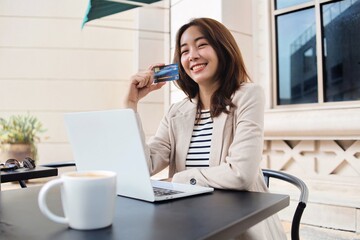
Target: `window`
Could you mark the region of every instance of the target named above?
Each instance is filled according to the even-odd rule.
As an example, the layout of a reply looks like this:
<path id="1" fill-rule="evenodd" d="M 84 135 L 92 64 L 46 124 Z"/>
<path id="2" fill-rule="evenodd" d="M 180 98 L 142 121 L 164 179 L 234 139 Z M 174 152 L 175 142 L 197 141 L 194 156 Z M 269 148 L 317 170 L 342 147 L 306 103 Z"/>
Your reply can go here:
<path id="1" fill-rule="evenodd" d="M 275 3 L 275 7 L 276 9 L 280 9 L 284 8 L 298 5 L 302 3 L 310 2 L 313 0 L 276 0 Z"/>
<path id="2" fill-rule="evenodd" d="M 301 104 L 360 100 L 360 31 L 360 0 L 322 1 L 312 0 L 274 0 L 274 11 L 275 41 L 277 91 L 276 96 L 276 105 Z"/>

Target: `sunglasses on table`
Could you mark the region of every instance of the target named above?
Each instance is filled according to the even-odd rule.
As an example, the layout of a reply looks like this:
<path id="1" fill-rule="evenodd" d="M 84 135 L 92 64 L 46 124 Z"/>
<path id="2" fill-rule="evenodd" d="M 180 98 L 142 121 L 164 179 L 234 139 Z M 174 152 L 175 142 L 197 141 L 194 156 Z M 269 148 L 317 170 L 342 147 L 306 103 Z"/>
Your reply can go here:
<path id="1" fill-rule="evenodd" d="M 0 166 L 0 170 L 3 171 L 9 171 L 18 169 L 23 168 L 33 169 L 36 167 L 35 162 L 32 158 L 28 157 L 27 157 L 21 162 L 16 159 L 8 159 L 5 163 L 1 163 Z"/>

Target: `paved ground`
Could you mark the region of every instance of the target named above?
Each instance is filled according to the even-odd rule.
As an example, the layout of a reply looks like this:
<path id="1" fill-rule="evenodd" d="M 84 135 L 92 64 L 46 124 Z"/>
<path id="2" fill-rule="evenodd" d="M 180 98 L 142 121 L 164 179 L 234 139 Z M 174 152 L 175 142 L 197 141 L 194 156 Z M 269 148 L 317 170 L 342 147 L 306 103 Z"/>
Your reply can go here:
<path id="1" fill-rule="evenodd" d="M 357 234 L 352 232 L 348 232 L 329 229 L 308 226 L 304 226 L 301 230 L 301 239 L 304 240 L 356 240 L 354 239 L 359 240 L 360 238 L 360 234 Z"/>
<path id="2" fill-rule="evenodd" d="M 306 225 L 301 225 L 300 232 L 300 239 L 303 240 L 360 240 L 360 234 L 357 234 L 353 232 L 340 231 L 338 230 L 323 228 Z M 283 225 L 287 234 L 289 240 L 291 239 L 290 234 L 290 226 L 291 226 L 289 222 L 283 222 Z"/>
<path id="3" fill-rule="evenodd" d="M 331 229 L 322 228 L 306 225 L 302 225 L 300 231 L 300 236 L 301 240 L 360 240 L 360 235 L 353 232 L 348 232 Z M 31 180 L 27 182 L 28 187 L 42 185 L 50 179 L 54 178 L 46 178 L 44 179 L 37 179 Z M 10 189 L 19 189 L 20 187 L 18 183 L 2 183 L 1 186 L 1 190 L 4 191 Z M 283 225 L 287 234 L 289 240 L 290 240 L 290 226 L 291 226 L 289 222 L 283 222 Z"/>

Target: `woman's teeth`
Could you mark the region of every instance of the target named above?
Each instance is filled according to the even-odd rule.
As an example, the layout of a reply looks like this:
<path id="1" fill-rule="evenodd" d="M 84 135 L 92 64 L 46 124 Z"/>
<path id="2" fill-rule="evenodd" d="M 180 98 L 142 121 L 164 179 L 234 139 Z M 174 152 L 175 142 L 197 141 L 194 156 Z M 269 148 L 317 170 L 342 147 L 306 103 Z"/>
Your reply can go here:
<path id="1" fill-rule="evenodd" d="M 197 65 L 192 68 L 192 70 L 196 71 L 197 70 L 201 68 L 203 68 L 207 65 L 205 64 L 199 64 L 201 65 Z"/>

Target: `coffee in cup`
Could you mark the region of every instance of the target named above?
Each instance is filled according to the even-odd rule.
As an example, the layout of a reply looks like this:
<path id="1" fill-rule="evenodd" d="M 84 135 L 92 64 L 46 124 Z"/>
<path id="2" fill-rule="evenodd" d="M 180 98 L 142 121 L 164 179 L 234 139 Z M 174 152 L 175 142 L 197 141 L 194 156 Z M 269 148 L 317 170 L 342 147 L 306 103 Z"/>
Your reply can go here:
<path id="1" fill-rule="evenodd" d="M 113 222 L 115 210 L 116 190 L 116 173 L 109 171 L 85 171 L 81 172 L 69 172 L 62 174 L 60 178 L 51 181 L 45 184 L 40 191 L 38 198 L 38 203 L 42 213 L 51 220 L 63 224 L 68 224 L 72 229 L 85 230 L 97 229 L 110 226 Z M 46 203 L 46 196 L 49 190 L 57 185 L 61 185 L 61 199 L 65 217 L 58 216 L 50 211 Z"/>

